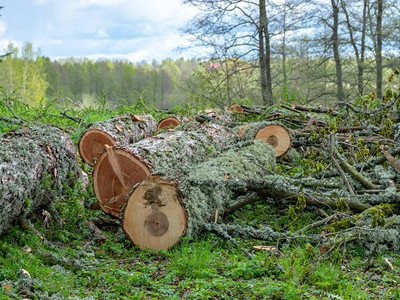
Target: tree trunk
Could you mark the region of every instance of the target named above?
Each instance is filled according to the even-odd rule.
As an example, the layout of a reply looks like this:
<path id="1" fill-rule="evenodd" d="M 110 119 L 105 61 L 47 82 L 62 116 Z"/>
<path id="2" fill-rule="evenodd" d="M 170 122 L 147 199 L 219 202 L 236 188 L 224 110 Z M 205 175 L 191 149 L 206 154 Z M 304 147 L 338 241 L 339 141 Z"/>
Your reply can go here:
<path id="1" fill-rule="evenodd" d="M 346 6 L 346 2 L 343 0 L 341 0 L 341 6 L 345 15 L 346 19 L 346 23 L 348 30 L 351 44 L 354 50 L 358 70 L 357 75 L 357 85 L 359 94 L 363 96 L 364 90 L 363 92 L 364 84 L 364 71 L 365 49 L 365 44 L 366 22 L 366 12 L 367 0 L 363 0 L 363 4 L 362 27 L 360 51 L 359 52 L 358 43 L 354 35 L 355 30 L 351 20 Z"/>
<path id="2" fill-rule="evenodd" d="M 215 158 L 191 167 L 189 173 L 184 175 L 166 174 L 162 177 L 153 175 L 147 178 L 133 189 L 132 193 L 128 197 L 123 211 L 122 224 L 124 230 L 130 240 L 142 249 L 147 248 L 158 250 L 168 249 L 178 242 L 181 236 L 197 237 L 202 231 L 204 223 L 216 221 L 220 212 L 221 214 L 235 202 L 235 196 L 231 185 L 225 185 L 227 181 L 256 178 L 264 176 L 269 168 L 274 169 L 275 165 L 274 152 L 269 144 L 257 141 L 251 145 L 238 149 L 228 151 Z"/>
<path id="3" fill-rule="evenodd" d="M 270 39 L 268 25 L 268 21 L 267 17 L 266 10 L 263 13 L 265 18 L 265 22 L 263 24 L 263 31 L 265 43 L 265 56 L 266 66 L 265 73 L 266 71 L 267 91 L 268 102 L 267 105 L 270 106 L 275 105 L 274 101 L 272 89 L 272 84 L 271 63 L 271 54 Z"/>
<path id="4" fill-rule="evenodd" d="M 383 4 L 383 0 L 377 0 L 377 7 L 378 5 L 377 14 L 376 35 L 377 35 L 376 48 L 376 68 L 377 72 L 376 85 L 377 97 L 378 99 L 382 99 L 382 24 Z"/>
<path id="5" fill-rule="evenodd" d="M 236 136 L 233 131 L 223 126 L 215 124 L 204 124 L 200 126 L 197 125 L 189 131 L 165 131 L 154 137 L 143 139 L 137 143 L 122 147 L 109 148 L 99 156 L 98 160 L 94 167 L 93 174 L 93 181 L 94 191 L 101 207 L 105 212 L 118 217 L 120 212 L 120 206 L 124 204 L 126 195 L 131 191 L 132 187 L 153 173 L 183 173 L 187 164 L 195 164 L 206 160 L 208 155 L 213 152 L 220 151 L 224 148 L 234 143 Z"/>
<path id="6" fill-rule="evenodd" d="M 105 121 L 98 122 L 91 125 L 81 135 L 78 145 L 79 152 L 82 160 L 92 166 L 94 166 L 95 161 L 104 149 L 104 145 L 112 146 L 130 144 L 139 140 L 156 132 L 156 121 L 151 115 L 146 114 L 135 115 L 131 114 L 121 115 Z"/>
<path id="7" fill-rule="evenodd" d="M 22 128 L 8 133 L 0 139 L 0 145 L 1 158 L 0 163 L 0 235 L 3 234 L 21 219 L 27 218 L 42 208 L 49 208 L 56 199 L 62 195 L 64 185 L 70 183 L 76 179 L 79 170 L 77 162 L 76 149 L 73 143 L 67 134 L 56 128 L 42 125 Z"/>
<path id="8" fill-rule="evenodd" d="M 336 67 L 336 80 L 337 86 L 338 100 L 339 104 L 345 101 L 343 86 L 342 72 L 341 61 L 339 51 L 339 38 L 338 34 L 339 26 L 339 8 L 337 5 L 336 0 L 331 0 L 332 7 L 333 11 L 333 17 L 334 23 L 332 28 L 333 32 L 332 37 L 332 45 L 334 56 L 335 63 Z"/>
<path id="9" fill-rule="evenodd" d="M 269 106 L 270 102 L 268 96 L 267 82 L 266 71 L 267 67 L 266 64 L 266 60 L 264 46 L 264 40 L 263 31 L 264 25 L 262 25 L 268 21 L 266 19 L 265 0 L 260 0 L 259 3 L 260 18 L 258 30 L 259 46 L 259 51 L 260 73 L 260 80 L 261 92 L 264 106 Z"/>

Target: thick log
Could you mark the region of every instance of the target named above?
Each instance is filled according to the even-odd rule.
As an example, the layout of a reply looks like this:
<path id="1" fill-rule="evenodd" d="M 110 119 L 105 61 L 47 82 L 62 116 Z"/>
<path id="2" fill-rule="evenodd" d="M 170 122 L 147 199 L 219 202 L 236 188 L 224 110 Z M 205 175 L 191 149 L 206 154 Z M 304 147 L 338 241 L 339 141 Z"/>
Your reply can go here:
<path id="1" fill-rule="evenodd" d="M 234 143 L 236 136 L 230 129 L 216 124 L 204 124 L 204 125 L 191 128 L 191 131 L 165 131 L 153 137 L 144 139 L 134 144 L 123 147 L 117 147 L 109 148 L 99 156 L 93 171 L 93 184 L 96 197 L 102 209 L 108 214 L 118 217 L 120 212 L 120 206 L 124 204 L 126 195 L 130 192 L 134 185 L 140 182 L 152 173 L 182 173 L 187 164 L 194 164 L 205 161 L 210 153 L 218 151 Z"/>
<path id="2" fill-rule="evenodd" d="M 145 137 L 150 136 L 156 132 L 156 121 L 150 114 L 140 114 L 138 115 L 130 114 L 117 116 L 108 120 L 95 123 L 89 126 L 82 134 L 79 140 L 78 145 L 79 152 L 82 160 L 92 166 L 94 166 L 95 161 L 103 150 L 105 145 L 112 146 L 130 144 L 136 142 Z"/>
<path id="3" fill-rule="evenodd" d="M 268 122 L 256 122 L 254 123 L 249 123 L 245 125 L 241 126 L 235 127 L 235 130 L 241 138 L 246 140 L 259 139 L 271 145 L 275 152 L 275 157 L 280 157 L 287 153 L 291 146 L 291 136 L 288 130 L 282 125 Z"/>
<path id="4" fill-rule="evenodd" d="M 0 151 L 1 155 L 0 164 L 0 235 L 6 232 L 20 219 L 27 218 L 42 208 L 51 211 L 48 207 L 52 205 L 53 201 L 62 195 L 64 185 L 72 182 L 78 176 L 79 171 L 75 146 L 67 134 L 56 128 L 42 125 L 22 128 L 8 133 L 0 139 Z"/>
<path id="5" fill-rule="evenodd" d="M 123 211 L 122 224 L 124 230 L 130 240 L 142 249 L 147 248 L 158 250 L 168 249 L 178 242 L 182 236 L 196 237 L 202 232 L 204 224 L 215 220 L 218 213 L 222 213 L 232 205 L 236 198 L 233 192 L 232 185 L 225 185 L 227 181 L 245 180 L 264 176 L 269 169 L 275 169 L 275 156 L 271 145 L 256 140 L 253 144 L 239 149 L 232 149 L 202 163 L 191 167 L 190 172 L 184 175 L 166 174 L 162 177 L 155 175 L 150 176 L 136 186 L 128 197 Z M 208 186 L 209 181 L 214 183 Z"/>

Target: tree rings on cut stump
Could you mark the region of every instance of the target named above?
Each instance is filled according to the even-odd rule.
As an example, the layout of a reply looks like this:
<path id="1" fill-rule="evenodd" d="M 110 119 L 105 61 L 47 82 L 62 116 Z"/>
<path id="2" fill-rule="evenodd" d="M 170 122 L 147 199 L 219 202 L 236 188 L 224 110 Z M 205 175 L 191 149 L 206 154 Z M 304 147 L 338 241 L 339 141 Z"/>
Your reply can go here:
<path id="1" fill-rule="evenodd" d="M 128 238 L 142 249 L 148 248 L 158 251 L 170 248 L 178 242 L 180 237 L 184 236 L 187 226 L 187 216 L 186 211 L 180 200 L 178 187 L 176 181 L 167 180 L 157 176 L 149 176 L 132 191 L 128 198 L 123 212 L 122 223 L 123 228 Z"/>
<path id="2" fill-rule="evenodd" d="M 78 149 L 82 160 L 92 166 L 94 166 L 95 162 L 94 160 L 98 158 L 100 154 L 104 151 L 104 145 L 116 146 L 117 144 L 115 140 L 111 135 L 104 131 L 97 129 L 90 129 L 85 132 L 80 139 L 78 145 Z"/>
<path id="3" fill-rule="evenodd" d="M 244 111 L 240 104 L 234 103 L 230 105 L 227 110 L 233 112 L 244 112 Z"/>
<path id="4" fill-rule="evenodd" d="M 168 117 L 159 121 L 159 122 L 157 126 L 157 130 L 164 129 L 171 129 L 177 127 L 181 122 L 178 118 L 174 117 Z"/>
<path id="5" fill-rule="evenodd" d="M 107 151 L 103 152 L 98 159 L 94 167 L 93 174 L 93 182 L 94 192 L 102 210 L 113 216 L 118 217 L 120 213 L 120 208 L 126 201 L 126 195 L 130 192 L 134 185 L 138 183 L 150 175 L 150 171 L 147 165 L 132 154 L 122 149 L 116 149 L 108 148 Z"/>
<path id="6" fill-rule="evenodd" d="M 275 152 L 275 157 L 280 157 L 284 155 L 290 148 L 291 144 L 291 139 L 289 131 L 283 126 L 276 124 L 272 124 L 264 127 L 259 130 L 255 136 L 255 139 L 260 139 L 272 146 Z"/>

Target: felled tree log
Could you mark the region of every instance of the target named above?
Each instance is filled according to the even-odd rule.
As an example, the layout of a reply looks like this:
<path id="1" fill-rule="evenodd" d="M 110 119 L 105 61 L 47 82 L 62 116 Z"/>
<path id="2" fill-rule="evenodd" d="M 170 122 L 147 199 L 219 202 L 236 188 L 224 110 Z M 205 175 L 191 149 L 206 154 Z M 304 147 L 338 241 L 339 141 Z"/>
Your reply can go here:
<path id="1" fill-rule="evenodd" d="M 245 125 L 234 128 L 237 133 L 241 138 L 246 140 L 259 139 L 271 145 L 275 152 L 275 157 L 280 157 L 287 153 L 291 146 L 291 136 L 288 130 L 284 126 L 267 122 L 257 122 L 253 123 L 249 123 Z"/>
<path id="2" fill-rule="evenodd" d="M 172 116 L 170 116 L 160 120 L 157 125 L 157 130 L 166 129 L 172 129 L 176 127 L 181 124 L 181 118 Z"/>
<path id="3" fill-rule="evenodd" d="M 150 176 L 134 188 L 132 192 L 127 199 L 127 203 L 124 207 L 122 221 L 123 228 L 129 239 L 141 248 L 148 248 L 156 250 L 168 249 L 178 242 L 181 236 L 197 237 L 202 231 L 204 224 L 217 219 L 219 212 L 223 213 L 236 200 L 231 185 L 226 185 L 226 181 L 231 181 L 262 177 L 266 174 L 267 170 L 275 168 L 275 156 L 272 147 L 268 144 L 256 140 L 253 144 L 239 149 L 231 149 L 217 157 L 191 167 L 190 172 L 184 175 L 166 174 L 162 177 L 155 175 Z M 208 186 L 209 181 L 214 183 Z"/>
<path id="4" fill-rule="evenodd" d="M 79 140 L 78 145 L 79 152 L 82 160 L 92 166 L 95 164 L 95 160 L 104 150 L 104 145 L 112 146 L 130 144 L 138 141 L 141 139 L 151 135 L 156 132 L 157 128 L 155 119 L 150 114 L 140 114 L 138 115 L 130 114 L 117 116 L 108 120 L 95 123 L 89 126 L 82 134 Z"/>
<path id="5" fill-rule="evenodd" d="M 187 163 L 194 164 L 204 161 L 210 153 L 218 151 L 234 143 L 236 135 L 229 129 L 223 126 L 215 124 L 206 124 L 194 128 L 190 131 L 165 131 L 153 137 L 144 139 L 130 146 L 109 148 L 103 153 L 99 157 L 93 171 L 93 181 L 94 191 L 100 206 L 106 213 L 118 217 L 120 212 L 120 206 L 124 204 L 126 195 L 130 192 L 134 185 L 138 183 L 154 172 L 161 173 L 181 173 Z"/>
<path id="6" fill-rule="evenodd" d="M 1 155 L 0 164 L 0 235 L 10 229 L 18 220 L 27 218 L 37 211 L 42 208 L 51 211 L 48 207 L 52 205 L 53 201 L 62 195 L 64 185 L 72 182 L 78 175 L 79 171 L 75 146 L 67 134 L 56 128 L 42 125 L 22 128 L 8 133 L 0 139 L 0 151 Z"/>

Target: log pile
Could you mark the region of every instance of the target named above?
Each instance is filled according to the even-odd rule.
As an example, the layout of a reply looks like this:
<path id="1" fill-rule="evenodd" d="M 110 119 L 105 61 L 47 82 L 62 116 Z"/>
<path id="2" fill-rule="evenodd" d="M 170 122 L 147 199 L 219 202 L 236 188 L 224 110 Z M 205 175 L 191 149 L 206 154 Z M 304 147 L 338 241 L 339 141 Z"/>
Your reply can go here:
<path id="1" fill-rule="evenodd" d="M 395 192 L 393 178 L 385 182 L 378 176 L 382 170 L 375 166 L 388 160 L 391 166 L 399 165 L 393 156 L 400 153 L 381 148 L 382 156 L 363 161 L 349 161 L 350 155 L 342 149 L 348 150 L 362 137 L 365 148 L 377 140 L 387 146 L 394 145 L 394 140 L 377 134 L 368 125 L 338 126 L 317 116 L 322 114 L 331 117 L 339 116 L 338 112 L 330 108 L 281 105 L 281 109 L 266 110 L 261 108 L 244 107 L 241 111 L 237 108 L 226 115 L 208 114 L 195 117 L 198 122 L 185 122 L 173 130 L 169 129 L 155 136 L 146 138 L 138 142 L 121 146 L 108 147 L 100 156 L 94 168 L 93 181 L 96 196 L 102 209 L 112 216 L 121 218 L 123 228 L 128 238 L 141 248 L 149 248 L 157 250 L 168 249 L 177 243 L 182 236 L 198 237 L 205 229 L 225 236 L 233 235 L 270 240 L 278 237 L 283 240 L 290 234 L 276 232 L 268 228 L 258 231 L 244 228 L 232 230 L 228 225 L 214 223 L 224 216 L 247 204 L 265 199 L 293 209 L 295 203 L 303 201 L 302 207 L 315 207 L 330 211 L 347 210 L 347 215 L 369 211 L 381 203 L 394 204 L 399 203 L 400 193 Z M 276 174 L 275 159 L 296 168 L 299 161 L 317 151 L 322 170 L 296 180 Z M 263 115 L 264 122 L 237 122 L 250 114 Z M 344 214 L 321 223 L 327 226 L 341 219 Z M 398 218 L 391 219 L 386 214 L 391 226 L 397 226 Z M 325 239 L 322 248 L 334 245 Z M 235 111 L 239 111 L 241 115 L 239 119 L 234 118 Z M 385 212 L 397 213 L 394 208 Z"/>
<path id="2" fill-rule="evenodd" d="M 387 105 L 372 112 L 353 108 L 341 111 L 331 108 L 288 105 L 271 108 L 235 105 L 225 114 L 206 114 L 182 123 L 167 124 L 172 117 L 164 122 L 171 127 L 157 133 L 156 122 L 151 115 L 129 115 L 94 124 L 83 133 L 79 142 L 79 150 L 82 160 L 93 166 L 93 188 L 100 207 L 108 214 L 121 220 L 122 227 L 128 238 L 141 249 L 147 248 L 159 250 L 172 248 L 183 236 L 196 237 L 209 230 L 233 241 L 233 237 L 252 238 L 271 241 L 288 241 L 292 239 L 307 239 L 319 244 L 322 252 L 355 241 L 372 251 L 383 249 L 400 252 L 399 240 L 400 232 L 400 192 L 398 192 L 400 165 L 397 157 L 400 153 L 398 120 L 392 106 Z M 9 199 L 8 204 L 0 203 L 1 232 L 11 227 L 17 215 L 26 215 L 52 201 L 42 200 L 26 206 L 26 198 L 44 199 L 39 182 L 50 177 L 51 187 L 60 188 L 55 182 L 69 180 L 60 171 L 65 168 L 68 172 L 77 169 L 73 146 L 52 145 L 56 142 L 40 129 L 29 129 L 35 139 L 31 140 L 23 132 L 10 133 L 3 141 L 10 144 L 3 149 L 13 149 L 17 137 L 22 139 L 20 152 L 28 152 L 29 160 L 20 163 L 17 155 L 2 160 L 0 167 L 2 184 L 11 188 L 0 190 L 3 198 Z M 227 223 L 224 217 L 247 205 L 259 201 L 263 201 L 288 211 L 289 219 L 294 222 L 299 214 L 306 209 L 315 209 L 323 218 L 294 233 L 262 226 L 258 228 L 245 227 Z M 36 183 L 15 190 L 8 184 L 18 177 L 4 171 L 14 167 L 27 178 Z M 19 198 L 14 215 L 7 220 L 12 198 Z M 67 160 L 58 166 L 58 153 L 70 153 Z M 309 234 L 309 229 L 321 228 L 321 234 Z M 35 137 L 42 134 L 42 139 Z M 58 152 L 54 149 L 65 149 Z"/>

